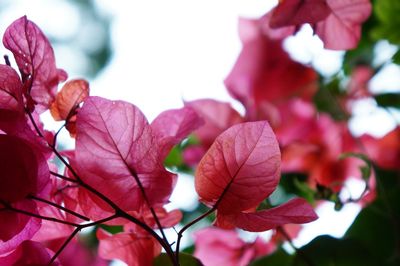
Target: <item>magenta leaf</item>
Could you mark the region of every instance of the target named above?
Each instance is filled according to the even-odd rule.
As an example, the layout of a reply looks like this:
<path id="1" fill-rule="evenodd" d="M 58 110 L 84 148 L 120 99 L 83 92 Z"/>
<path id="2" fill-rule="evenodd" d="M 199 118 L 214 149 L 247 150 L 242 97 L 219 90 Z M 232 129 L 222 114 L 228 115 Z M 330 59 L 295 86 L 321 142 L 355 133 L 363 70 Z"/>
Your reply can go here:
<path id="1" fill-rule="evenodd" d="M 41 225 L 41 220 L 24 214 L 17 213 L 13 211 L 2 210 L 0 213 L 0 255 L 5 254 L 15 249 L 23 241 L 31 239 L 39 229 Z M 37 208 L 35 202 L 28 200 L 23 200 L 11 205 L 14 208 L 32 213 L 37 213 Z M 1 203 L 0 207 L 2 207 Z"/>
<path id="2" fill-rule="evenodd" d="M 280 153 L 277 140 L 267 121 L 259 121 L 257 122 L 249 122 L 236 125 L 228 129 L 218 137 L 199 163 L 195 176 L 195 184 L 196 190 L 200 197 L 200 201 L 211 207 L 217 206 L 218 213 L 234 213 L 246 210 L 256 206 L 274 191 L 279 181 L 280 169 Z"/>
<path id="3" fill-rule="evenodd" d="M 190 134 L 190 133 L 204 124 L 204 122 L 197 114 L 192 108 L 187 106 L 180 109 L 169 110 L 165 111 L 158 115 L 155 119 L 151 124 L 151 127 L 153 132 L 157 138 L 160 146 L 161 156 L 163 158 L 165 158 L 172 147 L 180 142 Z"/>
<path id="4" fill-rule="evenodd" d="M 22 84 L 18 75 L 16 71 L 10 67 L 6 65 L 0 65 L 0 113 L 4 110 L 14 111 L 22 114 L 23 110 Z"/>
<path id="5" fill-rule="evenodd" d="M 147 266 L 152 265 L 153 260 L 156 256 L 160 254 L 161 250 L 161 246 L 150 236 L 141 236 L 137 234 L 129 233 L 120 233 L 113 235 L 101 229 L 97 230 L 97 237 L 99 240 L 99 256 L 105 259 L 119 259 L 123 261 L 129 265 L 136 266 Z"/>
<path id="6" fill-rule="evenodd" d="M 324 43 L 324 47 L 328 49 L 341 50 L 346 50 L 355 48 L 357 45 L 361 36 L 361 24 L 370 16 L 372 8 L 371 4 L 369 0 L 326 0 L 332 10 L 331 14 L 324 20 L 316 24 L 316 33 Z"/>
<path id="7" fill-rule="evenodd" d="M 27 89 L 26 94 L 31 96 L 34 101 L 39 105 L 39 112 L 46 110 L 54 100 L 58 83 L 66 78 L 65 72 L 56 68 L 54 52 L 50 43 L 46 37 L 36 24 L 28 20 L 25 15 L 11 24 L 7 29 L 3 37 L 3 45 L 12 52 L 20 70 L 25 89 Z"/>
<path id="8" fill-rule="evenodd" d="M 326 0 L 286 0 L 284 1 L 280 1 L 279 5 L 273 10 L 272 17 L 270 21 L 270 26 L 273 28 L 296 25 L 300 25 L 306 23 L 313 24 L 324 19 L 329 15 L 331 11 L 328 5 Z"/>
<path id="9" fill-rule="evenodd" d="M 175 176 L 167 171 L 163 167 L 158 144 L 146 119 L 139 109 L 133 105 L 122 101 L 112 101 L 97 97 L 88 97 L 77 116 L 77 128 L 75 158 L 79 174 L 85 182 L 112 200 L 125 211 L 138 211 L 142 205 L 147 205 L 146 200 L 151 205 L 162 203 L 166 203 L 172 191 L 175 181 Z"/>
<path id="10" fill-rule="evenodd" d="M 234 225 L 244 230 L 255 232 L 261 232 L 275 228 L 275 227 L 290 223 L 298 224 L 312 222 L 318 218 L 313 209 L 304 199 L 300 198 L 295 198 L 279 206 L 269 209 L 255 212 L 243 213 L 239 213 L 233 217 L 226 217 L 224 218 L 230 220 Z"/>
<path id="11" fill-rule="evenodd" d="M 31 241 L 28 240 L 23 242 L 18 248 L 11 253 L 3 257 L 0 257 L 0 264 L 4 266 L 9 266 L 13 265 L 14 266 L 25 265 L 36 266 L 43 265 L 56 266 L 60 265 L 58 261 L 54 262 L 50 264 L 49 263 L 53 254 L 50 250 L 46 249 L 42 243 Z"/>
<path id="12" fill-rule="evenodd" d="M 211 99 L 202 99 L 194 101 L 185 102 L 185 106 L 189 106 L 204 120 L 205 124 L 195 131 L 195 135 L 199 138 L 203 146 L 208 147 L 212 144 L 216 137 L 228 128 L 233 125 L 239 123 L 243 121 L 243 119 L 239 113 L 228 103 L 215 100 Z"/>

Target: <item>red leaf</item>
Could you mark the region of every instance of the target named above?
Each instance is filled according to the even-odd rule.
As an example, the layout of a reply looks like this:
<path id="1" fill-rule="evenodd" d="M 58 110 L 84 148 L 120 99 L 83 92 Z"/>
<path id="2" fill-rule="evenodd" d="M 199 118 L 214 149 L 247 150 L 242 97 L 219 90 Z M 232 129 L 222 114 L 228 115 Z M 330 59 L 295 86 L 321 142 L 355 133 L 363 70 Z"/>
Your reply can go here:
<path id="1" fill-rule="evenodd" d="M 146 237 L 140 236 L 134 234 L 128 233 L 120 233 L 112 235 L 101 229 L 97 230 L 97 237 L 99 240 L 99 256 L 105 259 L 119 259 L 131 266 L 149 266 L 153 265 L 153 260 L 161 251 L 161 246 L 157 243 L 155 239 L 150 236 Z"/>
<path id="2" fill-rule="evenodd" d="M 57 69 L 55 63 L 55 59 L 53 49 L 47 38 L 34 22 L 30 22 L 25 15 L 11 24 L 7 29 L 3 37 L 3 45 L 12 52 L 14 56 L 21 73 L 24 85 L 27 89 L 32 88 L 27 93 L 32 97 L 34 101 L 40 105 L 39 112 L 46 110 L 53 101 L 56 93 L 58 83 L 66 78 L 65 72 Z"/>
<path id="3" fill-rule="evenodd" d="M 331 14 L 323 21 L 317 23 L 316 29 L 316 33 L 324 43 L 324 47 L 328 49 L 341 50 L 346 50 L 355 48 L 357 45 L 361 36 L 361 24 L 370 16 L 372 8 L 371 4 L 369 0 L 326 0 L 332 10 Z"/>
<path id="4" fill-rule="evenodd" d="M 250 122 L 236 125 L 228 129 L 218 137 L 200 162 L 196 171 L 195 178 L 195 186 L 202 202 L 211 207 L 217 205 L 218 213 L 234 213 L 246 210 L 256 206 L 274 191 L 279 181 L 280 169 L 280 153 L 278 143 L 267 121 L 260 121 L 258 122 Z"/>
<path id="5" fill-rule="evenodd" d="M 190 133 L 204 124 L 204 121 L 197 114 L 192 108 L 186 106 L 180 109 L 169 110 L 165 111 L 158 115 L 155 119 L 151 124 L 151 128 L 158 140 L 160 146 L 161 156 L 163 158 L 168 155 L 171 148 L 175 145 L 179 143 L 190 134 Z"/>
<path id="6" fill-rule="evenodd" d="M 138 182 L 140 182 L 151 205 L 167 202 L 175 182 L 175 176 L 165 170 L 160 159 L 159 147 L 146 119 L 139 109 L 133 105 L 122 101 L 112 101 L 97 97 L 88 97 L 77 116 L 77 129 L 75 157 L 79 173 L 83 180 L 100 192 L 108 197 L 126 211 L 137 211 L 146 202 Z"/>
<path id="7" fill-rule="evenodd" d="M 253 232 L 260 232 L 275 228 L 275 227 L 290 223 L 298 224 L 311 222 L 317 219 L 318 217 L 311 206 L 302 198 L 295 198 L 277 207 L 269 209 L 256 212 L 248 213 L 243 212 L 238 214 L 231 217 L 225 217 L 225 219 L 229 220 L 236 226 L 242 229 Z"/>
<path id="8" fill-rule="evenodd" d="M 279 5 L 274 9 L 271 17 L 270 26 L 274 28 L 295 25 L 300 25 L 306 23 L 313 24 L 324 19 L 329 15 L 331 11 L 328 5 L 326 0 L 283 0 L 285 1 L 280 1 Z"/>

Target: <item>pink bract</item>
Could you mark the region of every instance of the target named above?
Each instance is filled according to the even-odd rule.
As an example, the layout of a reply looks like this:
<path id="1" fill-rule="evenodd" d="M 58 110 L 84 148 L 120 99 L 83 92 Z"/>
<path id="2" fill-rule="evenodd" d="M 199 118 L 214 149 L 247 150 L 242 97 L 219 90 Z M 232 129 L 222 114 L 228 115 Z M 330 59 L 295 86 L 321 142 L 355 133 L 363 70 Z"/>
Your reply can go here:
<path id="1" fill-rule="evenodd" d="M 78 171 L 83 180 L 91 186 L 114 201 L 118 206 L 127 211 L 137 211 L 144 205 L 149 204 L 166 203 L 172 191 L 175 181 L 175 175 L 166 171 L 162 164 L 159 146 L 148 122 L 139 109 L 133 105 L 122 101 L 112 101 L 97 97 L 88 97 L 77 116 L 77 131 L 75 157 Z"/>
<path id="2" fill-rule="evenodd" d="M 247 243 L 240 239 L 235 231 L 229 230 L 224 230 L 213 227 L 207 228 L 198 231 L 194 234 L 195 240 L 195 251 L 194 255 L 201 260 L 202 263 L 207 266 L 233 265 L 238 266 L 243 266 L 248 265 L 254 259 L 260 256 L 266 255 L 272 252 L 275 248 L 273 244 L 264 242 L 264 241 L 257 237 L 255 241 L 251 243 Z"/>
<path id="3" fill-rule="evenodd" d="M 47 109 L 54 100 L 58 83 L 66 79 L 66 73 L 56 68 L 53 48 L 44 34 L 34 23 L 28 20 L 25 15 L 11 24 L 7 29 L 3 37 L 3 45 L 12 52 L 21 73 L 25 88 L 30 91 L 23 92 L 32 97 L 35 102 L 39 104 L 38 112 L 41 112 Z"/>

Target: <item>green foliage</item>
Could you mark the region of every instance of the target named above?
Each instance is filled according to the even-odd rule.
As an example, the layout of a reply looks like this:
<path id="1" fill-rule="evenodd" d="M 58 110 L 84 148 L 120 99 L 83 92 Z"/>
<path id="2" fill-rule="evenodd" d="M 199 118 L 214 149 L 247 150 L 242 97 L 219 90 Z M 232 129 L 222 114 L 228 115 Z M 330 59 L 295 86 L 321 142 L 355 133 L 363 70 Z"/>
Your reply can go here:
<path id="1" fill-rule="evenodd" d="M 356 239 L 364 244 L 368 251 L 379 263 L 375 265 L 390 266 L 400 265 L 400 252 L 399 248 L 400 244 L 400 181 L 398 173 L 383 171 L 378 168 L 376 172 L 377 180 L 377 199 L 371 204 L 362 210 L 346 233 L 346 238 Z"/>
<path id="2" fill-rule="evenodd" d="M 374 97 L 378 105 L 382 107 L 392 107 L 400 109 L 400 94 L 398 93 L 383 93 L 385 94 L 381 94 L 374 96 Z"/>
<path id="3" fill-rule="evenodd" d="M 274 266 L 288 266 L 292 265 L 293 260 L 294 256 L 287 253 L 284 249 L 280 248 L 275 251 L 275 252 L 268 256 L 263 257 L 256 260 L 251 263 L 250 266 L 263 266 L 267 265 Z"/>
<path id="4" fill-rule="evenodd" d="M 294 260 L 293 266 L 370 266 L 375 266 L 377 265 L 371 255 L 368 253 L 366 248 L 358 241 L 350 239 L 337 239 L 330 236 L 323 235 L 316 238 L 309 243 L 298 250 Z"/>
<path id="5" fill-rule="evenodd" d="M 400 9 L 400 1 L 396 0 L 380 0 L 374 2 L 374 13 L 377 19 L 378 23 L 373 29 L 372 34 L 375 39 L 386 39 L 394 44 L 400 44 L 400 30 L 399 32 L 400 24 L 400 15 L 399 17 Z"/>
<path id="6" fill-rule="evenodd" d="M 343 109 L 338 101 L 340 96 L 343 94 L 343 90 L 340 85 L 341 81 L 339 77 L 336 77 L 331 80 L 327 82 L 322 83 L 319 88 L 317 92 L 314 96 L 314 102 L 316 107 L 319 111 L 324 112 L 330 114 L 333 119 L 338 120 L 348 120 L 349 116 Z"/>
<path id="7" fill-rule="evenodd" d="M 183 252 L 179 253 L 180 266 L 202 266 L 203 264 L 197 259 L 191 255 L 190 254 L 182 253 Z M 156 258 L 155 259 L 153 265 L 154 266 L 168 266 L 173 265 L 170 260 L 167 254 L 166 253 L 162 253 L 161 255 Z"/>

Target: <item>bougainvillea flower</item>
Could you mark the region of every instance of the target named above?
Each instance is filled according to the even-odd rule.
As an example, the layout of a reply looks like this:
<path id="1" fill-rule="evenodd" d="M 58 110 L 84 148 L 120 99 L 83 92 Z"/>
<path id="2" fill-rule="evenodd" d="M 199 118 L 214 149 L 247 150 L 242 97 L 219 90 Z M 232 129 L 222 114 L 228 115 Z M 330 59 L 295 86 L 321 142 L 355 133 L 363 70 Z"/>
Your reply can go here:
<path id="1" fill-rule="evenodd" d="M 57 259 L 54 263 L 49 264 L 53 254 L 50 250 L 46 249 L 41 243 L 32 241 L 24 241 L 16 250 L 9 254 L 4 257 L 0 257 L 0 264 L 3 266 L 37 266 L 42 265 L 59 266 L 60 264 Z"/>
<path id="2" fill-rule="evenodd" d="M 212 99 L 201 99 L 197 100 L 185 102 L 185 106 L 191 107 L 204 121 L 204 125 L 197 129 L 194 133 L 199 140 L 200 140 L 202 145 L 208 148 L 213 142 L 216 136 L 217 136 L 232 125 L 239 123 L 243 121 L 243 119 L 239 113 L 228 103 L 219 101 Z"/>
<path id="3" fill-rule="evenodd" d="M 330 14 L 331 10 L 328 5 L 326 0 L 285 0 L 279 2 L 278 6 L 275 7 L 272 12 L 272 16 L 270 22 L 270 26 L 273 28 L 295 25 L 300 25 L 306 23 L 314 24 L 326 18 Z"/>
<path id="4" fill-rule="evenodd" d="M 24 214 L 18 213 L 5 209 L 3 205 L 0 202 L 0 254 L 4 254 L 8 253 L 13 250 L 24 241 L 31 239 L 34 235 L 39 229 L 41 225 L 41 220 L 37 218 Z M 37 214 L 37 210 L 35 202 L 28 200 L 25 200 L 12 204 L 12 207 L 21 210 Z"/>
<path id="5" fill-rule="evenodd" d="M 326 0 L 331 10 L 331 12 L 327 18 L 317 23 L 315 28 L 315 32 L 322 40 L 326 49 L 341 50 L 346 50 L 355 48 L 360 40 L 361 34 L 361 24 L 366 21 L 370 15 L 372 10 L 372 6 L 369 0 Z"/>
<path id="6" fill-rule="evenodd" d="M 57 258 L 62 266 L 107 266 L 111 263 L 103 259 L 102 259 L 93 251 L 91 247 L 87 246 L 86 247 L 87 243 L 83 243 L 79 241 L 72 240 L 65 248 Z M 59 240 L 54 240 L 46 243 L 46 247 L 50 249 L 56 253 L 59 248 L 64 243 L 65 239 L 57 239 Z"/>
<path id="7" fill-rule="evenodd" d="M 195 250 L 194 255 L 201 260 L 204 265 L 211 266 L 229 265 L 242 266 L 249 265 L 250 262 L 258 257 L 272 253 L 275 248 L 272 243 L 266 243 L 261 239 L 257 237 L 253 242 L 247 243 L 242 240 L 234 230 L 224 230 L 212 227 L 197 231 L 194 235 L 195 241 Z"/>
<path id="8" fill-rule="evenodd" d="M 8 135 L 0 134 L 0 170 L 2 173 L 0 180 L 0 200 L 10 203 L 16 202 L 23 199 L 29 195 L 34 195 L 40 192 L 49 183 L 49 171 L 46 160 L 44 158 L 40 153 L 35 151 L 27 142 L 17 137 Z"/>
<path id="9" fill-rule="evenodd" d="M 400 127 L 396 127 L 396 128 L 389 132 L 381 138 L 378 138 L 365 134 L 360 137 L 361 142 L 365 148 L 368 155 L 374 163 L 375 163 L 380 167 L 390 169 L 400 169 Z"/>
<path id="10" fill-rule="evenodd" d="M 292 60 L 282 46 L 282 41 L 278 40 L 273 40 L 264 34 L 259 23 L 247 23 L 243 18 L 239 23 L 246 23 L 246 29 L 251 32 L 244 43 L 242 50 L 233 68 L 227 77 L 224 82 L 230 94 L 244 105 L 246 109 L 247 115 L 251 120 L 256 117 L 258 105 L 262 102 L 267 101 L 271 103 L 276 104 L 294 97 L 300 97 L 304 99 L 310 100 L 316 90 L 316 86 L 317 74 L 312 69 Z M 256 27 L 252 29 L 249 25 Z M 252 35 L 252 39 L 248 38 Z"/>
<path id="11" fill-rule="evenodd" d="M 309 174 L 309 182 L 314 186 L 318 184 L 339 190 L 347 178 L 353 175 L 358 176 L 359 170 L 355 171 L 359 164 L 355 162 L 350 158 L 339 160 L 339 156 L 343 153 L 348 152 L 357 152 L 356 144 L 347 127 L 344 123 L 334 122 L 328 115 L 322 114 L 317 115 L 316 110 L 310 104 L 299 101 L 292 101 L 281 110 L 283 123 L 276 130 L 277 137 L 281 146 L 282 156 L 282 171 L 288 173 L 288 172 L 305 173 Z"/>
<path id="12" fill-rule="evenodd" d="M 144 205 L 148 204 L 152 205 L 166 203 L 175 184 L 175 175 L 167 171 L 162 164 L 159 146 L 148 122 L 139 109 L 133 105 L 122 101 L 112 101 L 97 97 L 88 97 L 77 115 L 77 128 L 75 158 L 77 162 L 76 167 L 82 179 L 88 184 L 114 201 L 118 206 L 127 211 L 137 211 Z"/>
<path id="13" fill-rule="evenodd" d="M 152 131 L 158 140 L 159 146 L 160 144 L 161 159 L 166 157 L 173 146 L 179 143 L 190 134 L 190 133 L 204 124 L 204 120 L 189 106 L 186 106 L 180 109 L 167 110 L 158 115 L 155 119 L 151 124 Z"/>
<path id="14" fill-rule="evenodd" d="M 249 231 L 264 231 L 286 223 L 304 223 L 314 221 L 317 217 L 311 206 L 301 199 L 294 199 L 283 205 L 270 209 L 257 212 L 251 212 L 266 198 L 275 190 L 279 182 L 280 172 L 280 152 L 277 140 L 267 121 L 258 121 L 239 124 L 230 128 L 217 137 L 215 141 L 198 165 L 195 176 L 195 187 L 201 202 L 217 210 L 217 225 L 226 228 L 238 227 Z"/>
<path id="15" fill-rule="evenodd" d="M 19 69 L 20 69 L 23 83 L 26 90 L 23 94 L 31 96 L 35 103 L 39 104 L 37 111 L 41 112 L 47 109 L 54 100 L 58 83 L 66 79 L 66 73 L 56 68 L 54 53 L 52 46 L 41 30 L 32 22 L 28 20 L 25 15 L 11 24 L 6 30 L 3 37 L 3 43 L 6 48 L 12 52 Z"/>
<path id="16" fill-rule="evenodd" d="M 113 235 L 101 229 L 98 229 L 96 234 L 99 241 L 99 256 L 105 259 L 119 259 L 131 266 L 149 266 L 153 265 L 153 259 L 161 253 L 161 246 L 152 236 L 143 236 L 136 234 L 127 232 L 119 233 Z"/>

